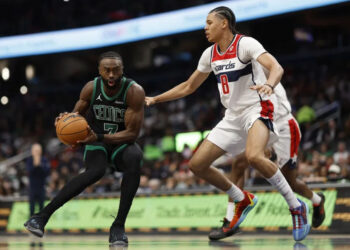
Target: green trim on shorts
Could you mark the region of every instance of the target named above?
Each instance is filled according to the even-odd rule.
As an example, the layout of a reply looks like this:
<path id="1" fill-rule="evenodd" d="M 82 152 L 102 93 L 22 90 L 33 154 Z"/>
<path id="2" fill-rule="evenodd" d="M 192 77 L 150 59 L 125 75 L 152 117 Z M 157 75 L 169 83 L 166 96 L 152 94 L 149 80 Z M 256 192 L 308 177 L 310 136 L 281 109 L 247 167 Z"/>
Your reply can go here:
<path id="1" fill-rule="evenodd" d="M 125 92 L 124 93 L 123 100 L 125 105 L 126 100 L 127 92 L 131 85 L 137 82 L 133 81 L 131 81 L 126 88 Z"/>
<path id="2" fill-rule="evenodd" d="M 101 150 L 105 152 L 106 154 L 106 156 L 108 156 L 107 149 L 106 151 L 105 147 L 97 145 L 86 145 L 85 147 L 83 159 L 85 162 L 87 150 L 88 151 Z"/>
<path id="3" fill-rule="evenodd" d="M 111 162 L 114 166 L 114 159 L 119 152 L 125 148 L 128 144 L 124 144 L 122 145 L 115 150 L 114 151 L 111 156 Z"/>
<path id="4" fill-rule="evenodd" d="M 97 80 L 98 79 L 97 76 L 94 80 L 93 87 L 93 92 L 92 97 L 90 103 L 90 107 L 92 105 L 95 99 L 96 92 Z"/>

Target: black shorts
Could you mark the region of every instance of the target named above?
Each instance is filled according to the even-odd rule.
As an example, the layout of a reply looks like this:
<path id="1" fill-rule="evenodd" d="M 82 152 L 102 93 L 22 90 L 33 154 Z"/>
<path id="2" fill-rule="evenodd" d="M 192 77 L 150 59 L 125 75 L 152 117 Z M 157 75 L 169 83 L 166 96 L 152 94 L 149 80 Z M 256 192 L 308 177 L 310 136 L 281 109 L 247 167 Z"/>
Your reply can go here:
<path id="1" fill-rule="evenodd" d="M 100 150 L 104 152 L 105 152 L 107 158 L 109 163 L 116 169 L 117 169 L 116 163 L 116 159 L 118 155 L 119 154 L 129 145 L 134 145 L 132 144 L 119 144 L 115 145 L 111 144 L 106 144 L 102 142 L 96 142 L 89 144 L 85 145 L 83 161 L 84 160 L 85 163 L 87 151 L 91 151 Z"/>

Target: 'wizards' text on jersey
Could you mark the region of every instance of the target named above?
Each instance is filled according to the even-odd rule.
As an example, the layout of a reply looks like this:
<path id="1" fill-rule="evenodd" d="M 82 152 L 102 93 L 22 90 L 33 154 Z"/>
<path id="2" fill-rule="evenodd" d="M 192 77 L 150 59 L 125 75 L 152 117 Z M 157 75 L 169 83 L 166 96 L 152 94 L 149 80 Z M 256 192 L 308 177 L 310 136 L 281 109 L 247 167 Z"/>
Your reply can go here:
<path id="1" fill-rule="evenodd" d="M 227 50 L 221 53 L 217 43 L 216 43 L 210 47 L 211 51 L 210 56 L 210 66 L 217 79 L 219 93 L 220 93 L 221 102 L 224 107 L 228 109 L 227 111 L 237 115 L 241 113 L 254 105 L 261 104 L 264 111 L 266 110 L 266 112 L 262 112 L 262 117 L 273 118 L 270 114 L 273 109 L 272 103 L 268 100 L 276 97 L 268 97 L 259 95 L 257 91 L 253 91 L 249 87 L 254 85 L 258 85 L 266 83 L 266 75 L 261 65 L 254 59 L 249 60 L 245 62 L 240 59 L 239 52 L 240 40 L 245 37 L 237 33 L 233 39 Z"/>

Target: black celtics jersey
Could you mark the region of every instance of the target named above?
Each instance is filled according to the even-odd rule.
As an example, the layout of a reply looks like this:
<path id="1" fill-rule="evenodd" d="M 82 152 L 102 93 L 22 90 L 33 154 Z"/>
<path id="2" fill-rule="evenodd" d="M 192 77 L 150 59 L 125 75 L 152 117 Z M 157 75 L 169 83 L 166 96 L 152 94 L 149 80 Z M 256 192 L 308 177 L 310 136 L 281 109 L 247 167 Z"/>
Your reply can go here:
<path id="1" fill-rule="evenodd" d="M 124 120 L 125 112 L 127 108 L 126 100 L 127 92 L 130 86 L 135 83 L 133 80 L 122 76 L 121 83 L 121 87 L 119 91 L 115 95 L 111 97 L 106 94 L 103 87 L 103 83 L 101 77 L 96 77 L 94 80 L 93 92 L 91 100 L 90 105 L 86 118 L 88 123 L 94 132 L 98 134 L 111 134 L 115 133 L 119 131 L 125 130 L 125 124 Z"/>

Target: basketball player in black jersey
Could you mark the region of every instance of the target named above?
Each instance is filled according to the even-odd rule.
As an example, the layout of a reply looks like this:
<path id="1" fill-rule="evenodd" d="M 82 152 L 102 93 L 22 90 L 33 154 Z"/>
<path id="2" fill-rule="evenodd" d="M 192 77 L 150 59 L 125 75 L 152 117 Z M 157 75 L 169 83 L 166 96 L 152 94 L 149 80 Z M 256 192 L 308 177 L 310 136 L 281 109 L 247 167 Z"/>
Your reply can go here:
<path id="1" fill-rule="evenodd" d="M 141 149 L 135 142 L 139 134 L 143 122 L 144 112 L 144 102 L 145 94 L 143 88 L 132 80 L 123 76 L 123 64 L 121 56 L 114 52 L 106 52 L 99 57 L 99 72 L 100 76 L 89 82 L 84 86 L 80 94 L 80 98 L 76 104 L 73 111 L 85 116 L 89 125 L 89 133 L 86 139 L 77 143 L 85 146 L 84 160 L 86 171 L 77 176 L 67 183 L 52 201 L 37 214 L 33 215 L 24 225 L 32 233 L 37 236 L 42 237 L 44 233 L 44 228 L 50 217 L 58 208 L 80 193 L 88 186 L 96 182 L 104 176 L 106 170 L 111 164 L 118 171 L 124 172 L 121 187 L 121 194 L 118 214 L 110 229 L 109 241 L 110 245 L 127 244 L 128 240 L 125 234 L 125 221 L 140 181 L 140 169 L 143 156 Z M 56 119 L 56 123 L 64 114 L 60 114 Z"/>

